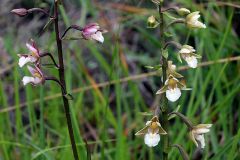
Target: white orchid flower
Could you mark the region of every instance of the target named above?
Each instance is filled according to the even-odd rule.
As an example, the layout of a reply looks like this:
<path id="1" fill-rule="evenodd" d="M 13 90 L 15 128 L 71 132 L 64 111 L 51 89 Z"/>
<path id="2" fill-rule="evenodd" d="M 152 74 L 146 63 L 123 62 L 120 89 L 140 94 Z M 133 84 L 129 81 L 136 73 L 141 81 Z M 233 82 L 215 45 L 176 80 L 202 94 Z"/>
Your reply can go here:
<path id="1" fill-rule="evenodd" d="M 161 94 L 165 92 L 166 92 L 166 96 L 169 101 L 174 102 L 178 100 L 180 98 L 181 94 L 181 89 L 185 88 L 185 85 L 179 82 L 179 80 L 174 77 L 171 74 L 165 82 L 164 86 L 159 90 L 158 90 L 156 94 Z"/>
<path id="2" fill-rule="evenodd" d="M 187 62 L 188 66 L 192 68 L 196 68 L 198 63 L 198 60 L 197 59 L 202 57 L 194 53 L 197 51 L 191 46 L 187 45 L 183 45 L 179 52 L 180 56 Z"/>
<path id="3" fill-rule="evenodd" d="M 197 12 L 193 12 L 187 15 L 186 19 L 186 23 L 187 27 L 192 28 L 206 28 L 206 25 L 201 22 L 198 20 L 200 17 L 199 11 L 195 11 Z"/>
<path id="4" fill-rule="evenodd" d="M 144 136 L 144 143 L 149 147 L 153 147 L 157 146 L 160 141 L 160 135 L 166 135 L 167 133 L 161 126 L 161 124 L 160 124 L 157 116 L 155 116 L 149 121 L 147 121 L 146 126 L 135 134 L 137 136 L 145 135 Z"/>

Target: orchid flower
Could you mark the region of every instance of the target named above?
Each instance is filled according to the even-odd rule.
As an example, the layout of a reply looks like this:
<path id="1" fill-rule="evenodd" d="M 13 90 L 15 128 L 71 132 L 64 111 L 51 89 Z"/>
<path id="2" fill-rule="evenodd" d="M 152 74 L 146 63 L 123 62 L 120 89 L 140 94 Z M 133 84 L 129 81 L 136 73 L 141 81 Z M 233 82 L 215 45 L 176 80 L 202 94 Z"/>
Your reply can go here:
<path id="1" fill-rule="evenodd" d="M 92 23 L 90 24 L 89 24 L 82 29 L 82 35 L 84 39 L 89 40 L 94 40 L 99 42 L 102 43 L 104 42 L 104 38 L 102 34 L 108 32 L 105 30 L 101 29 L 99 25 L 96 23 Z"/>
<path id="2" fill-rule="evenodd" d="M 160 135 L 166 135 L 167 133 L 161 126 L 161 124 L 160 124 L 157 116 L 154 116 L 151 120 L 146 122 L 146 126 L 135 134 L 137 136 L 145 135 L 144 136 L 144 141 L 147 146 L 151 147 L 155 147 L 159 143 L 160 139 Z"/>
<path id="3" fill-rule="evenodd" d="M 27 85 L 29 83 L 33 85 L 37 85 L 41 83 L 44 83 L 44 77 L 42 72 L 39 67 L 38 68 L 35 64 L 35 68 L 31 67 L 32 66 L 27 66 L 28 69 L 32 76 L 24 76 L 22 80 L 23 84 L 23 85 Z"/>
<path id="4" fill-rule="evenodd" d="M 181 89 L 184 89 L 186 86 L 183 84 L 177 79 L 172 75 L 171 74 L 165 82 L 164 86 L 159 90 L 158 90 L 156 94 L 161 94 L 165 92 L 166 92 L 166 96 L 169 101 L 174 102 L 178 100 L 180 98 L 181 94 Z"/>
<path id="5" fill-rule="evenodd" d="M 203 148 L 205 147 L 205 143 L 204 134 L 210 131 L 210 129 L 212 125 L 213 124 L 199 124 L 195 126 L 194 126 L 192 130 L 191 130 L 189 134 L 190 134 L 190 137 L 191 139 L 198 148 L 199 145 L 202 149 Z"/>
<path id="6" fill-rule="evenodd" d="M 179 53 L 183 59 L 187 62 L 188 66 L 192 68 L 196 68 L 198 63 L 197 59 L 202 57 L 196 54 L 195 53 L 196 50 L 191 46 L 187 45 L 183 45 L 180 51 L 179 52 Z"/>
<path id="7" fill-rule="evenodd" d="M 206 25 L 201 22 L 198 20 L 200 17 L 199 11 L 195 11 L 197 12 L 193 12 L 187 15 L 186 19 L 186 23 L 187 27 L 192 28 L 206 28 Z"/>
<path id="8" fill-rule="evenodd" d="M 26 43 L 26 47 L 27 47 L 30 53 L 31 54 L 18 54 L 19 58 L 20 56 L 19 61 L 19 63 L 18 63 L 20 67 L 22 67 L 26 64 L 30 62 L 31 63 L 38 63 L 38 62 L 40 58 L 39 51 L 37 47 L 36 46 L 34 41 L 32 41 L 32 44 Z"/>

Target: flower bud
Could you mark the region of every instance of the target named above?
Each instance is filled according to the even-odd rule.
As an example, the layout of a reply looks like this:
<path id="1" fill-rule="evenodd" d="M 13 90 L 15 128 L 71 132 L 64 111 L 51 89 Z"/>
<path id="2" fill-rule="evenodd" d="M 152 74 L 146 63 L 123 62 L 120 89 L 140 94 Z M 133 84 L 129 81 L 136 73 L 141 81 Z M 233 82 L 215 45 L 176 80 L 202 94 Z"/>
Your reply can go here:
<path id="1" fill-rule="evenodd" d="M 185 8 L 179 8 L 177 11 L 178 14 L 182 16 L 186 15 L 190 13 L 190 10 L 189 10 Z"/>
<path id="2" fill-rule="evenodd" d="M 10 12 L 13 13 L 21 17 L 22 17 L 28 14 L 28 10 L 24 8 L 20 8 L 18 9 L 14 9 Z"/>
<path id="3" fill-rule="evenodd" d="M 147 27 L 150 28 L 156 28 L 159 24 L 154 16 L 153 15 L 149 17 L 147 21 Z"/>

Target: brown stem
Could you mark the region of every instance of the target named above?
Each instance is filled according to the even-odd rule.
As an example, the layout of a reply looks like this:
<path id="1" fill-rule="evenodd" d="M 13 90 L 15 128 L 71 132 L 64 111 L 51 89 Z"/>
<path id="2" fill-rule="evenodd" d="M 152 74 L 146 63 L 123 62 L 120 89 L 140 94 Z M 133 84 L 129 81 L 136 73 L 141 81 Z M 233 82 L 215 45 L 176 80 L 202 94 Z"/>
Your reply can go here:
<path id="1" fill-rule="evenodd" d="M 82 31 L 82 28 L 80 26 L 76 25 L 72 25 L 66 29 L 61 37 L 61 39 L 63 39 L 68 31 L 71 29 L 73 29 L 77 30 Z"/>
<path id="2" fill-rule="evenodd" d="M 187 126 L 189 130 L 192 130 L 194 128 L 192 123 L 189 121 L 187 117 L 182 114 L 178 112 L 173 112 L 169 113 L 169 116 L 173 114 L 177 115 Z"/>
<path id="3" fill-rule="evenodd" d="M 59 68 L 59 66 L 56 62 L 52 54 L 50 53 L 41 53 L 40 56 L 41 57 L 49 56 L 53 62 L 56 67 Z"/>
<path id="4" fill-rule="evenodd" d="M 183 19 L 177 19 L 175 20 L 174 20 L 167 25 L 166 29 L 167 29 L 171 26 L 175 24 L 184 23 L 185 23 L 185 20 Z"/>
<path id="5" fill-rule="evenodd" d="M 178 144 L 175 144 L 171 146 L 174 147 L 178 149 L 183 159 L 184 160 L 189 160 L 189 156 L 188 155 L 182 146 Z"/>
<path id="6" fill-rule="evenodd" d="M 36 12 L 40 12 L 46 15 L 50 18 L 55 18 L 55 17 L 50 15 L 48 12 L 43 9 L 39 8 L 30 8 L 32 9 L 28 9 L 27 12 L 29 13 Z"/>
<path id="7" fill-rule="evenodd" d="M 162 8 L 163 2 L 160 2 L 159 7 L 160 25 L 160 36 L 161 52 L 161 56 L 162 72 L 163 82 L 165 82 L 167 78 L 167 69 L 168 65 L 167 60 L 163 55 L 163 48 L 165 44 L 164 29 L 164 22 Z M 162 113 L 162 117 L 159 118 L 161 118 L 162 126 L 166 132 L 168 132 L 168 128 L 169 124 L 168 119 L 168 102 L 166 97 L 166 93 L 165 92 L 161 98 L 161 100 L 160 105 Z M 163 140 L 161 141 L 163 149 L 162 154 L 163 160 L 167 160 L 168 158 L 169 143 L 169 139 L 168 135 L 164 135 L 166 136 L 163 136 Z M 163 83 L 162 85 L 164 85 Z"/>
<path id="8" fill-rule="evenodd" d="M 57 46 L 59 63 L 59 76 L 61 84 L 66 88 L 65 78 L 64 65 L 62 47 L 62 42 L 60 38 L 59 28 L 58 15 L 58 1 L 55 1 L 54 6 L 54 17 L 55 17 L 54 21 L 55 25 L 55 30 Z M 71 142 L 72 150 L 74 157 L 75 160 L 79 160 L 78 156 L 77 147 L 76 149 L 76 144 L 74 136 L 73 127 L 72 125 L 70 112 L 68 99 L 65 97 L 65 93 L 63 89 L 62 90 L 62 97 L 64 105 L 66 118 L 67 122 L 68 130 Z"/>
<path id="9" fill-rule="evenodd" d="M 57 78 L 53 77 L 45 77 L 43 78 L 47 81 L 53 81 L 59 84 L 62 90 L 63 92 L 64 90 L 64 95 L 68 94 L 67 93 L 66 88 L 64 86 Z"/>
<path id="10" fill-rule="evenodd" d="M 170 45 L 172 45 L 179 49 L 183 46 L 182 45 L 174 41 L 170 41 L 166 42 L 163 48 L 165 49 Z"/>
<path id="11" fill-rule="evenodd" d="M 171 11 L 172 10 L 178 12 L 176 11 L 180 8 L 178 7 L 168 7 L 170 8 L 162 9 L 161 11 L 162 13 L 167 11 Z"/>

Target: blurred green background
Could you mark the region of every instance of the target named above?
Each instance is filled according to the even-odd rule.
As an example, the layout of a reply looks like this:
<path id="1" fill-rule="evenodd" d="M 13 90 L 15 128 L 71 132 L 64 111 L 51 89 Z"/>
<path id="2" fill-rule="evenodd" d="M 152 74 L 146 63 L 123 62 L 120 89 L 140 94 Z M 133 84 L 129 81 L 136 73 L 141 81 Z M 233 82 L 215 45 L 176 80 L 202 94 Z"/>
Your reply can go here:
<path id="1" fill-rule="evenodd" d="M 64 51 L 66 70 L 67 89 L 75 98 L 70 103 L 75 136 L 81 160 L 87 159 L 86 145 L 84 141 L 88 141 L 89 152 L 92 159 L 111 160 L 152 160 L 159 159 L 161 145 L 150 149 L 145 145 L 142 138 L 135 137 L 134 133 L 143 127 L 146 121 L 152 117 L 148 114 L 156 107 L 155 93 L 160 87 L 160 77 L 156 76 L 155 72 L 144 67 L 148 65 L 159 65 L 159 29 L 146 29 L 146 18 L 152 14 L 157 15 L 155 6 L 148 0 L 63 0 L 64 4 L 61 8 L 61 31 L 71 24 L 76 24 L 83 26 L 90 22 L 97 22 L 108 31 L 103 45 L 83 40 L 77 41 L 64 41 Z M 184 91 L 179 101 L 175 103 L 169 103 L 170 110 L 174 110 L 177 106 L 181 104 L 180 112 L 186 115 L 195 123 L 214 123 L 210 133 L 206 135 L 206 149 L 198 150 L 188 138 L 187 129 L 179 119 L 175 118 L 170 121 L 170 140 L 172 144 L 181 144 L 193 159 L 229 160 L 240 159 L 240 65 L 239 60 L 240 36 L 240 1 L 218 1 L 184 0 L 166 1 L 165 6 L 182 6 L 188 8 L 192 11 L 201 11 L 201 19 L 208 27 L 204 30 L 190 31 L 182 25 L 178 25 L 170 29 L 169 39 L 173 39 L 183 44 L 185 43 L 194 46 L 202 57 L 203 66 L 196 69 L 181 68 L 180 74 L 184 74 L 188 87 L 192 87 L 193 91 Z M 30 75 L 26 69 L 20 69 L 17 64 L 18 60 L 17 54 L 28 52 L 24 44 L 32 38 L 36 41 L 41 51 L 50 51 L 56 56 L 55 36 L 51 25 L 42 35 L 42 29 L 49 19 L 41 14 L 31 14 L 23 19 L 9 13 L 12 9 L 23 7 L 27 8 L 40 7 L 48 9 L 52 13 L 53 5 L 52 0 L 0 0 L 0 88 L 0 160 L 72 160 L 72 155 L 61 97 L 59 88 L 55 83 L 49 82 L 42 86 L 23 86 L 21 80 L 24 75 Z M 186 65 L 177 62 L 176 50 L 170 49 L 170 57 L 178 67 Z M 53 68 L 48 66 L 44 68 L 44 74 L 57 76 L 57 71 Z M 172 149 L 168 159 L 181 159 L 177 149 Z M 80 34 L 71 31 L 70 35 Z M 47 57 L 43 63 L 49 63 Z M 170 23 L 170 19 L 166 17 L 166 21 Z"/>

